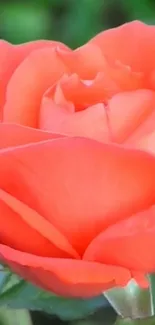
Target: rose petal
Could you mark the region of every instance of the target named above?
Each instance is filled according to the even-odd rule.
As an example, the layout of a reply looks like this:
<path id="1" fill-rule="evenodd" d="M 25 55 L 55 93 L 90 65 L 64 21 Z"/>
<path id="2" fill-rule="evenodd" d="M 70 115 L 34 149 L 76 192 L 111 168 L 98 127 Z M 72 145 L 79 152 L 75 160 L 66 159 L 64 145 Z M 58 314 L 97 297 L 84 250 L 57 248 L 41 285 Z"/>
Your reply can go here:
<path id="1" fill-rule="evenodd" d="M 68 46 L 60 42 L 49 40 L 35 40 L 37 41 L 33 41 L 17 45 L 14 46 L 17 50 L 21 57 L 23 54 L 23 59 L 33 51 L 39 49 L 49 47 L 53 47 L 53 48 L 57 47 L 61 50 L 67 51 L 71 52 L 70 48 L 68 48 Z"/>
<path id="2" fill-rule="evenodd" d="M 104 69 L 105 81 L 111 80 L 111 84 L 113 80 L 113 83 L 118 86 L 117 87 L 118 91 L 116 92 L 125 91 L 129 91 L 136 90 L 142 88 L 146 88 L 146 80 L 144 80 L 144 76 L 143 73 L 136 72 L 132 71 L 131 67 L 125 65 L 118 61 L 110 61 L 107 57 L 106 63 Z"/>
<path id="3" fill-rule="evenodd" d="M 50 223 L 35 211 L 6 192 L 1 189 L 0 190 L 0 200 L 9 208 L 19 216 L 21 220 L 25 221 L 25 224 L 29 225 L 29 226 L 44 238 L 45 238 L 51 243 L 50 256 L 52 256 L 55 254 L 55 256 L 60 257 L 59 253 L 59 249 L 65 252 L 67 256 L 69 255 L 78 258 L 78 254 L 76 252 L 65 237 Z M 10 222 L 8 222 L 7 214 L 1 213 L 6 222 L 7 226 L 9 225 L 8 229 L 10 226 Z M 16 224 L 14 218 L 12 218 L 14 227 L 17 227 L 16 229 L 18 229 L 18 222 Z M 19 238 L 21 237 L 22 239 L 22 233 L 26 230 L 23 225 L 23 231 L 20 233 Z M 53 245 L 57 248 L 55 253 L 55 249 L 53 253 Z M 10 237 L 13 244 L 14 246 L 14 238 Z M 44 252 L 45 255 L 46 251 L 46 244 L 43 250 Z M 9 244 L 4 239 L 4 244 Z M 39 250 L 35 253 L 40 255 Z M 34 253 L 30 249 L 28 252 Z M 21 250 L 21 247 L 20 246 L 17 248 Z M 29 236 L 29 232 L 27 232 L 28 237 Z M 3 230 L 2 232 L 2 237 L 3 235 Z M 6 229 L 6 224 L 5 227 Z M 9 232 L 10 234 L 10 229 Z"/>
<path id="4" fill-rule="evenodd" d="M 140 288 L 144 289 L 148 289 L 149 287 L 149 282 L 146 274 L 143 273 L 138 271 L 132 271 L 131 273 L 133 277 L 136 282 L 140 287 Z"/>
<path id="5" fill-rule="evenodd" d="M 50 139 L 54 139 L 57 138 L 62 137 L 62 135 L 50 133 L 51 132 L 45 132 L 38 129 L 34 129 L 29 127 L 25 127 L 20 125 L 3 123 L 0 123 L 0 149 L 9 147 L 14 146 L 22 145 L 30 143 L 38 142 Z"/>
<path id="6" fill-rule="evenodd" d="M 68 101 L 73 103 L 76 111 L 80 111 L 88 107 L 97 103 L 101 103 L 105 102 L 106 103 L 108 99 L 118 92 L 118 88 L 116 85 L 112 85 L 112 80 L 109 85 L 103 73 L 98 73 L 94 80 L 81 80 L 78 75 L 75 74 L 61 78 L 58 84 L 50 89 L 45 93 L 45 97 L 51 98 L 59 105 L 63 105 L 64 100 L 63 97 Z M 62 92 L 63 96 L 60 96 Z M 57 93 L 60 94 L 58 97 Z M 59 92 L 61 88 L 61 93 Z"/>
<path id="7" fill-rule="evenodd" d="M 38 117 L 41 98 L 46 89 L 57 81 L 63 74 L 63 73 L 67 72 L 67 68 L 60 59 L 57 54 L 56 48 L 44 48 L 32 52 L 20 65 L 16 70 L 11 78 L 7 88 L 6 103 L 4 107 L 3 121 L 5 122 L 18 123 L 24 125 L 35 127 L 37 126 Z"/>
<path id="8" fill-rule="evenodd" d="M 80 78 L 85 79 L 94 79 L 98 73 L 103 74 L 104 78 L 103 77 L 104 83 L 104 90 L 108 91 L 109 94 L 117 91 L 133 90 L 143 88 L 146 84 L 143 73 L 137 72 L 132 71 L 131 67 L 120 62 L 116 56 L 112 58 L 107 55 L 104 55 L 99 46 L 97 46 L 93 43 L 90 42 L 72 52 L 68 52 L 61 49 L 58 50 L 58 53 L 63 62 L 67 65 L 72 73 L 76 73 Z"/>
<path id="9" fill-rule="evenodd" d="M 154 114 L 155 100 L 155 91 L 141 89 L 133 92 L 126 92 L 115 95 L 109 102 L 108 109 L 108 114 L 109 124 L 112 136 L 112 141 L 119 143 L 121 143 L 129 139 L 130 142 L 130 136 L 134 136 L 134 142 L 139 135 L 140 138 L 140 133 L 139 133 L 141 125 L 143 130 L 140 131 L 144 133 L 144 135 L 146 130 L 150 130 L 151 124 L 153 125 L 152 114 Z M 144 124 L 149 120 L 148 125 Z"/>
<path id="10" fill-rule="evenodd" d="M 0 200 L 0 213 L 1 229 L 0 233 L 1 237 L 1 244 L 10 246 L 15 249 L 18 249 L 23 252 L 27 252 L 41 256 L 52 257 L 70 257 L 74 255 L 69 251 L 66 252 L 65 247 L 66 246 L 62 247 L 61 242 L 62 244 L 61 236 L 59 236 L 59 240 L 58 245 L 55 239 L 56 235 L 52 228 L 51 230 L 52 234 L 50 241 L 44 230 L 39 232 L 36 227 L 32 227 L 28 222 L 25 222 L 24 218 L 21 218 L 21 215 L 17 213 L 15 209 L 13 209 L 4 201 L 1 195 Z M 33 213 L 35 216 L 35 211 L 31 210 L 31 217 L 33 217 Z M 50 223 L 49 225 L 49 232 L 50 230 Z M 54 241 L 53 239 L 54 236 Z"/>
<path id="11" fill-rule="evenodd" d="M 121 266 L 130 269 L 143 272 L 144 273 L 150 273 L 155 271 L 155 206 L 153 206 L 149 209 L 134 215 L 127 219 L 117 223 L 111 226 L 103 232 L 96 237 L 88 247 L 84 255 L 84 259 L 97 262 L 104 263 Z"/>
<path id="12" fill-rule="evenodd" d="M 55 248 L 54 247 L 53 254 L 52 255 L 52 251 L 53 247 L 49 241 L 44 237 L 42 236 L 22 220 L 19 215 L 12 210 L 1 200 L 0 201 L 0 212 L 1 230 L 0 235 L 1 233 L 1 244 L 3 244 L 11 246 L 12 248 L 19 249 L 24 252 L 28 252 L 42 256 L 50 256 L 54 255 L 54 257 L 57 250 L 57 256 L 61 255 L 64 256 L 61 251 Z"/>
<path id="13" fill-rule="evenodd" d="M 125 286 L 131 277 L 130 272 L 124 268 L 83 261 L 73 260 L 72 259 L 44 258 L 16 251 L 6 246 L 0 245 L 0 257 L 11 266 L 13 270 L 25 278 L 44 288 L 62 296 L 87 297 L 97 296 L 102 293 L 102 292 L 115 286 Z"/>
<path id="14" fill-rule="evenodd" d="M 15 46 L 5 41 L 1 40 L 0 41 L 0 54 L 1 52 L 0 59 L 0 105 L 1 111 L 5 101 L 6 89 L 8 82 L 16 68 L 32 51 L 45 47 L 52 47 L 59 46 L 59 48 L 65 50 L 69 49 L 64 44 L 57 42 L 53 41 L 41 40 L 18 45 Z"/>
<path id="15" fill-rule="evenodd" d="M 150 142 L 149 137 L 153 138 L 152 137 L 151 134 L 154 133 L 154 129 L 155 129 L 154 125 L 155 117 L 155 109 L 153 109 L 151 113 L 147 116 L 146 117 L 136 130 L 126 139 L 125 144 L 129 145 L 133 147 L 135 146 L 137 147 L 136 143 L 141 143 L 142 145 L 143 140 L 145 137 L 149 139 L 148 140 L 146 140 Z M 144 142 L 146 143 L 145 139 Z M 141 145 L 140 148 L 142 148 Z"/>
<path id="16" fill-rule="evenodd" d="M 5 96 L 6 86 L 12 72 L 14 68 L 15 64 L 15 60 L 12 60 L 12 56 L 14 56 L 14 49 L 12 45 L 6 41 L 0 40 L 0 121 L 2 118 L 2 108 L 5 100 Z"/>
<path id="17" fill-rule="evenodd" d="M 123 25 L 116 28 L 110 29 L 99 34 L 92 39 L 89 44 L 99 46 L 103 54 L 112 60 L 118 60 L 124 64 L 130 66 L 133 70 L 138 71 L 143 71 L 146 73 L 152 71 L 153 68 L 155 68 L 155 27 L 147 25 L 139 21 L 132 21 L 134 22 L 127 23 Z"/>
<path id="18" fill-rule="evenodd" d="M 79 136 L 93 139 L 106 142 L 110 141 L 109 131 L 108 127 L 106 110 L 103 104 L 98 104 L 91 107 L 83 111 L 75 113 L 70 113 L 61 107 L 56 105 L 50 100 L 46 99 L 43 103 L 41 108 L 40 119 L 40 127 L 41 129 L 66 135 L 71 136 Z"/>
<path id="19" fill-rule="evenodd" d="M 140 149 L 145 150 L 151 153 L 155 154 L 155 131 L 141 138 L 133 144 L 134 147 Z"/>
<path id="20" fill-rule="evenodd" d="M 88 44 L 88 43 L 83 46 L 78 48 L 72 52 L 66 51 L 60 48 L 58 50 L 58 54 L 59 56 L 66 66 L 68 66 L 70 71 L 73 73 L 77 73 L 80 77 L 80 78 L 87 79 L 94 79 L 97 74 L 97 73 L 105 71 L 104 70 L 105 60 L 103 55 L 101 49 L 93 44 Z"/>
<path id="21" fill-rule="evenodd" d="M 0 151 L 0 187 L 35 210 L 48 220 L 67 237 L 69 241 L 78 252 L 82 254 L 92 239 L 109 225 L 147 208 L 151 205 L 155 203 L 155 157 L 143 152 L 131 150 L 112 145 L 107 145 L 83 138 L 64 138 L 37 143 L 16 148 L 5 149 Z"/>

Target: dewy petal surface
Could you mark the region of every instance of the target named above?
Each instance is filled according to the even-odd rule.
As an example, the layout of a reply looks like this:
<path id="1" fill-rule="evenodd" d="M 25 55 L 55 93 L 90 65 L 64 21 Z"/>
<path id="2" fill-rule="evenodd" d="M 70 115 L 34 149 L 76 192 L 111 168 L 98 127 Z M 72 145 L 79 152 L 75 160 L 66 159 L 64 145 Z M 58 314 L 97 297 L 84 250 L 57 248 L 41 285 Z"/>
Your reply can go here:
<path id="1" fill-rule="evenodd" d="M 144 209 L 155 203 L 155 157 L 145 152 L 127 149 L 112 145 L 103 144 L 95 141 L 82 138 L 62 138 L 14 148 L 6 149 L 0 151 L 0 187 L 7 192 L 35 210 L 48 220 L 63 234 L 67 237 L 69 241 L 79 254 L 83 254 L 86 248 L 92 240 L 98 234 L 108 226 Z"/>

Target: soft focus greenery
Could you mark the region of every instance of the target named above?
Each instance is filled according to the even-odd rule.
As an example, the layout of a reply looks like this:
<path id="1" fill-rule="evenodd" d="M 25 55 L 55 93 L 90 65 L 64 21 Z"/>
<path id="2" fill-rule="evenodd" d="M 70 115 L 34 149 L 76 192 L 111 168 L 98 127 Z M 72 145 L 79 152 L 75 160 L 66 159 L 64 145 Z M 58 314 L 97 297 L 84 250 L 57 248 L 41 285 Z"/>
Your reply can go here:
<path id="1" fill-rule="evenodd" d="M 29 0 L 22 1 L 16 0 L 0 0 L 0 37 L 5 39 L 14 43 L 18 43 L 41 38 L 48 39 L 60 40 L 74 48 L 81 45 L 94 35 L 102 30 L 119 25 L 130 20 L 139 19 L 151 24 L 155 22 L 155 0 L 35 0 L 37 1 Z"/>

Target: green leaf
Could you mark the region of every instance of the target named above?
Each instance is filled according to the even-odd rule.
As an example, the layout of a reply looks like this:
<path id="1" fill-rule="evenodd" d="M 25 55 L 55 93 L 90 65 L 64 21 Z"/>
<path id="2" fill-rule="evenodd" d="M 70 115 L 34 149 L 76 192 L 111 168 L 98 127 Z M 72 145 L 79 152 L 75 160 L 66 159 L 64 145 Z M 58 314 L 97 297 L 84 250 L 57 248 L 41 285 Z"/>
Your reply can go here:
<path id="1" fill-rule="evenodd" d="M 148 275 L 150 286 L 151 302 L 152 315 L 155 315 L 155 274 L 151 273 L 153 274 L 150 274 Z"/>
<path id="2" fill-rule="evenodd" d="M 128 283 L 125 287 L 121 288 L 114 288 L 107 291 L 104 294 L 117 313 L 119 315 L 125 318 L 146 318 L 151 316 L 152 315 L 151 310 L 151 300 L 150 293 L 148 289 L 143 289 L 139 287 L 136 281 L 132 279 Z"/>
<path id="3" fill-rule="evenodd" d="M 155 318 L 153 317 L 149 317 L 151 318 L 140 319 L 136 319 L 136 320 L 128 318 L 129 319 L 124 319 L 118 318 L 115 324 L 116 325 L 154 325 L 155 323 Z"/>
<path id="4" fill-rule="evenodd" d="M 0 325 L 32 325 L 32 322 L 28 311 L 24 310 L 13 310 L 6 308 L 0 308 Z"/>
<path id="5" fill-rule="evenodd" d="M 21 279 L 16 276 L 16 275 L 6 272 L 6 276 L 5 280 L 0 288 L 0 306 L 7 306 L 10 308 L 19 309 L 38 310 L 46 312 L 50 314 L 56 315 L 60 318 L 64 320 L 70 320 L 81 319 L 93 313 L 100 308 L 108 306 L 107 300 L 103 296 L 99 296 L 95 298 L 89 299 L 75 299 L 73 298 L 69 299 L 62 297 L 57 296 L 48 292 L 44 291 Z"/>

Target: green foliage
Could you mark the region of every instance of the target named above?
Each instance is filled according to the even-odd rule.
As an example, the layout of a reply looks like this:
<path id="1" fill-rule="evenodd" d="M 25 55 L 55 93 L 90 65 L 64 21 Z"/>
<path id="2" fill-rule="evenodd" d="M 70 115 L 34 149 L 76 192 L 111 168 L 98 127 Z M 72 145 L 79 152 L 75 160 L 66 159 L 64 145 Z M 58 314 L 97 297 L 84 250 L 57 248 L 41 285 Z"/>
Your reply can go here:
<path id="1" fill-rule="evenodd" d="M 155 24 L 155 2 L 147 0 L 129 0 L 131 1 L 122 0 L 122 4 L 128 15 L 129 20 L 136 20 L 136 19 L 144 21 L 149 24 Z"/>
<path id="2" fill-rule="evenodd" d="M 66 320 L 70 320 L 81 319 L 93 313 L 100 308 L 106 307 L 107 303 L 106 299 L 102 296 L 90 299 L 68 299 L 51 294 L 40 289 L 22 280 L 15 275 L 8 272 L 1 272 L 0 283 L 0 307 L 6 306 L 10 308 L 17 309 L 40 310 L 59 317 L 61 319 Z"/>
<path id="3" fill-rule="evenodd" d="M 48 0 L 26 1 L 12 0 L 8 1 L 0 0 L 0 37 L 12 42 L 17 43 L 24 42 L 41 38 L 59 40 L 64 42 L 73 48 L 81 45 L 97 33 L 107 28 L 117 26 L 127 21 L 138 19 L 142 20 L 148 23 L 155 23 L 155 1 L 151 0 L 96 0 Z"/>
<path id="4" fill-rule="evenodd" d="M 31 319 L 30 315 L 29 315 L 28 311 L 24 310 L 18 310 L 9 309 L 4 307 L 0 309 L 0 325 L 33 325 Z"/>

